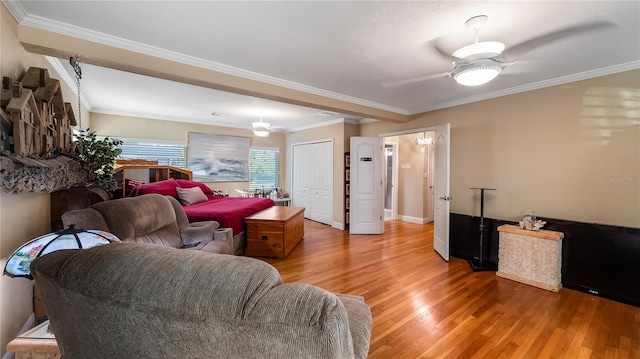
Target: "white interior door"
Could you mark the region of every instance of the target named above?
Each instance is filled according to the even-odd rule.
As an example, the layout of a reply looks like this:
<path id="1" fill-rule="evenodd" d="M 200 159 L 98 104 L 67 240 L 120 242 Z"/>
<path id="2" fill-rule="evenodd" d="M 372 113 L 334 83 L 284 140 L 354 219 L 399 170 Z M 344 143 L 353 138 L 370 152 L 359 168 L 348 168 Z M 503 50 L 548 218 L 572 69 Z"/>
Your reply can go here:
<path id="1" fill-rule="evenodd" d="M 384 232 L 383 203 L 383 171 L 384 167 L 383 160 L 383 142 L 381 138 L 375 137 L 351 137 L 350 148 L 351 155 L 350 206 L 350 234 L 380 234 Z"/>
<path id="2" fill-rule="evenodd" d="M 292 206 L 297 207 L 304 207 L 305 209 L 304 218 L 310 218 L 310 206 L 311 202 L 310 197 L 310 180 L 311 176 L 310 171 L 310 162 L 308 157 L 311 152 L 310 148 L 308 146 L 300 145 L 293 146 L 292 167 L 292 185 L 293 189 L 292 194 Z"/>
<path id="3" fill-rule="evenodd" d="M 384 220 L 395 220 L 397 217 L 397 153 L 397 144 L 389 144 L 385 143 L 384 161 L 385 163 L 384 174 Z"/>
<path id="4" fill-rule="evenodd" d="M 333 143 L 329 141 L 315 143 L 297 144 L 292 146 L 292 207 L 305 207 L 304 217 L 312 220 L 331 225 L 333 204 Z"/>
<path id="5" fill-rule="evenodd" d="M 450 144 L 449 140 L 450 136 L 450 125 L 446 124 L 435 129 L 435 212 L 434 235 L 434 249 L 447 261 L 449 261 L 449 243 L 450 209 Z"/>
<path id="6" fill-rule="evenodd" d="M 332 199 L 333 177 L 333 142 L 323 142 L 310 145 L 312 159 L 307 161 L 312 168 L 311 187 L 311 214 L 310 219 L 326 224 L 331 225 Z"/>
<path id="7" fill-rule="evenodd" d="M 427 166 L 428 176 L 426 193 L 427 209 L 426 211 L 427 223 L 434 221 L 434 192 L 435 162 L 435 145 L 431 144 L 428 148 L 427 162 L 428 162 Z M 429 134 L 430 138 L 435 138 L 435 133 L 431 132 Z"/>

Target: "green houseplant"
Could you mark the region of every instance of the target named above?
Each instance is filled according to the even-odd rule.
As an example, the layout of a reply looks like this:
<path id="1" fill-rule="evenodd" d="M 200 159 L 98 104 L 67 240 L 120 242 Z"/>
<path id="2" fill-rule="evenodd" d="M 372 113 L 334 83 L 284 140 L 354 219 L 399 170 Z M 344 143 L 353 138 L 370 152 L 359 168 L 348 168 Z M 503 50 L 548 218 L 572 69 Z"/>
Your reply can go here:
<path id="1" fill-rule="evenodd" d="M 75 139 L 76 151 L 80 160 L 84 162 L 88 165 L 90 173 L 90 180 L 107 191 L 110 192 L 116 189 L 118 184 L 113 175 L 115 160 L 121 153 L 122 151 L 118 146 L 123 144 L 123 141 L 114 138 L 106 137 L 100 140 L 95 133 L 88 130 L 81 130 L 74 135 Z"/>

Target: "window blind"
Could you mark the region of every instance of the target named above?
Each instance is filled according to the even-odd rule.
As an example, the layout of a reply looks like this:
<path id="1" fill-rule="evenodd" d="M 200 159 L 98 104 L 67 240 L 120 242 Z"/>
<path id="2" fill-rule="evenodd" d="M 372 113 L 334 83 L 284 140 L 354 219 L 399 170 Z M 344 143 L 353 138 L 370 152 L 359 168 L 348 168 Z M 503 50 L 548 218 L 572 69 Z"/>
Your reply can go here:
<path id="1" fill-rule="evenodd" d="M 251 147 L 249 151 L 249 190 L 271 190 L 279 187 L 279 148 L 269 148 Z"/>
<path id="2" fill-rule="evenodd" d="M 123 150 L 119 158 L 126 159 L 134 159 L 157 160 L 159 165 L 167 165 L 186 169 L 186 144 L 172 143 L 141 142 L 133 140 L 127 140 L 123 139 L 123 144 L 119 148 Z"/>

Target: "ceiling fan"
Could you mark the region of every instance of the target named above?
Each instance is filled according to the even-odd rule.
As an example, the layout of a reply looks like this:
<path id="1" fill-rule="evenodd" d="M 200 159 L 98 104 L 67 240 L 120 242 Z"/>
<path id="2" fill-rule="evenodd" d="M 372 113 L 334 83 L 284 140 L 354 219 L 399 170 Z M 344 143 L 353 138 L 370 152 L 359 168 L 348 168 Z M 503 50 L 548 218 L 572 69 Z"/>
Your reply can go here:
<path id="1" fill-rule="evenodd" d="M 451 77 L 459 84 L 466 86 L 476 86 L 484 84 L 496 78 L 504 68 L 515 63 L 507 61 L 505 57 L 505 44 L 495 41 L 479 41 L 479 31 L 487 23 L 488 15 L 478 15 L 467 20 L 464 25 L 475 34 L 475 39 L 474 43 L 460 48 L 450 54 L 443 50 L 434 41 L 432 45 L 439 54 L 452 62 L 452 71 L 445 73 L 439 73 L 402 80 L 386 82 L 381 85 L 385 88 L 391 88 L 428 80 L 436 78 Z M 533 38 L 512 46 L 507 50 L 509 57 L 516 57 L 537 47 L 565 38 L 589 31 L 596 30 L 613 26 L 614 22 L 606 21 L 594 21 L 568 27 Z"/>

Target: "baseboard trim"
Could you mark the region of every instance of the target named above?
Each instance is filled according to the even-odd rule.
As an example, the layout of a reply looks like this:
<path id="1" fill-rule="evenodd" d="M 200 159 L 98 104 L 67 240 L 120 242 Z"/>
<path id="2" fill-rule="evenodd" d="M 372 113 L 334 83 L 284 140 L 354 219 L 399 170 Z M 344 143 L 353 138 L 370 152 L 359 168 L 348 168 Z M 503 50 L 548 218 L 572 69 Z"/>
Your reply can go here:
<path id="1" fill-rule="evenodd" d="M 21 334 L 34 327 L 35 319 L 35 314 L 32 312 L 28 317 L 22 328 L 19 330 L 18 335 Z M 2 359 L 15 359 L 15 353 L 13 352 L 7 352 L 3 355 Z"/>
<path id="2" fill-rule="evenodd" d="M 403 221 L 418 224 L 425 224 L 430 222 L 428 218 L 423 218 L 408 216 L 402 215 L 398 215 L 397 219 L 401 221 Z"/>
<path id="3" fill-rule="evenodd" d="M 335 228 L 339 230 L 344 230 L 345 228 L 345 227 L 344 223 L 335 221 L 333 221 L 331 225 L 332 228 Z"/>

